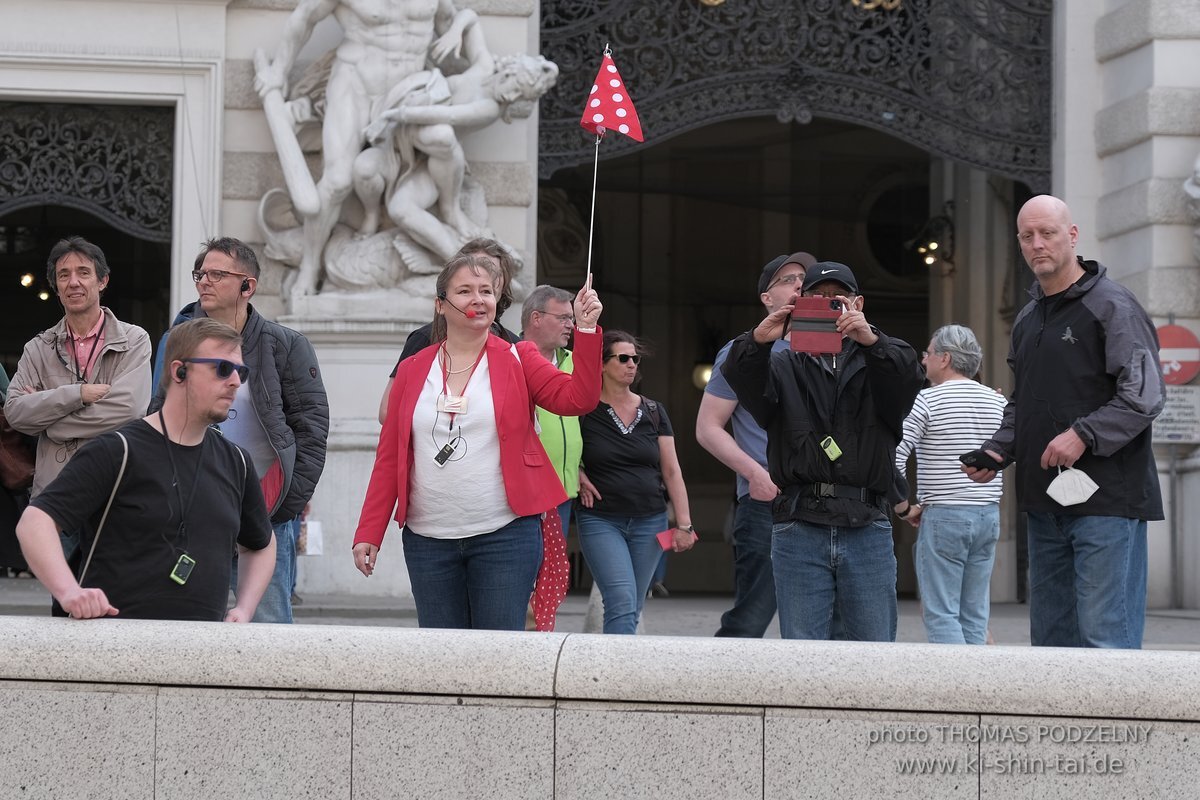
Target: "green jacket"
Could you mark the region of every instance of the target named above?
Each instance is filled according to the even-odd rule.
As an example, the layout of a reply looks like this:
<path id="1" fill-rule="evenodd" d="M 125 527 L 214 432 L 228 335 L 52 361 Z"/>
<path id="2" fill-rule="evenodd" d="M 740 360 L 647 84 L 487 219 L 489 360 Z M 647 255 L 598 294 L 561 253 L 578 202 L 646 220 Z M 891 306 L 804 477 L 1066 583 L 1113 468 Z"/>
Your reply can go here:
<path id="1" fill-rule="evenodd" d="M 569 498 L 574 498 L 578 495 L 579 483 L 578 472 L 582 454 L 582 439 L 577 417 L 556 415 L 539 407 L 535 410 L 540 429 L 539 436 L 545 450 Z M 558 359 L 558 368 L 565 373 L 573 373 L 573 363 L 570 351 L 561 348 L 556 351 Z"/>

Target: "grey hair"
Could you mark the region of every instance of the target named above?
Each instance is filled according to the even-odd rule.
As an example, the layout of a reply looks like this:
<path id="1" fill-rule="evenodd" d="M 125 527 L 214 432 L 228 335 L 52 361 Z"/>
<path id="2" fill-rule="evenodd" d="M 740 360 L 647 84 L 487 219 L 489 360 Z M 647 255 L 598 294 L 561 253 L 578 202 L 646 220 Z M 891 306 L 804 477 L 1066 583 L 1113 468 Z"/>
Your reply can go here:
<path id="1" fill-rule="evenodd" d="M 543 284 L 534 288 L 526 298 L 523 304 L 521 316 L 521 324 L 522 328 L 528 327 L 532 312 L 544 312 L 548 302 L 556 300 L 570 304 L 574 299 L 573 295 L 565 290 L 547 284 Z"/>
<path id="2" fill-rule="evenodd" d="M 950 355 L 950 367 L 957 373 L 968 378 L 976 375 L 982 362 L 982 351 L 975 335 L 970 328 L 955 324 L 950 324 L 941 327 L 935 331 L 932 337 L 932 345 L 936 353 Z"/>

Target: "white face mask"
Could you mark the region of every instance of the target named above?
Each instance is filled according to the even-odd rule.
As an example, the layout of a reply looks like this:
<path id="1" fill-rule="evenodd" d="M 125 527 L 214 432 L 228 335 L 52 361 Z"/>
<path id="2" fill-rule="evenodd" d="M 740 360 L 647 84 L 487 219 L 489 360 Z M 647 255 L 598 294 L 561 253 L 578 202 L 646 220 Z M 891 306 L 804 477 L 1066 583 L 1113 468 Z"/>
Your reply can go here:
<path id="1" fill-rule="evenodd" d="M 1085 473 L 1081 470 L 1073 468 L 1060 468 L 1058 476 L 1047 487 L 1046 493 L 1062 506 L 1071 506 L 1086 502 L 1100 487 Z"/>

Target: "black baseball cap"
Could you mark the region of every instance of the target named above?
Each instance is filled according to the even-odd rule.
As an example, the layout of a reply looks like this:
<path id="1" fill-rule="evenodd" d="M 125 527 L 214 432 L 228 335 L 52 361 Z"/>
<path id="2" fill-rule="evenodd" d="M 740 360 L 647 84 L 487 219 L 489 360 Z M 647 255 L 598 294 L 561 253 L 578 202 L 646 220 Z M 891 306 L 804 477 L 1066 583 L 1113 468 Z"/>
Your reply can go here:
<path id="1" fill-rule="evenodd" d="M 837 282 L 848 289 L 850 293 L 857 295 L 858 291 L 857 281 L 851 269 L 846 265 L 838 262 L 828 261 L 822 261 L 814 264 L 807 269 L 801 291 L 806 292 L 815 286 L 828 281 Z"/>
<path id="2" fill-rule="evenodd" d="M 794 263 L 803 267 L 807 270 L 812 264 L 816 263 L 816 258 L 807 252 L 801 251 L 788 255 L 780 255 L 764 266 L 758 282 L 758 290 L 760 294 L 766 292 L 777 272 L 787 265 Z"/>

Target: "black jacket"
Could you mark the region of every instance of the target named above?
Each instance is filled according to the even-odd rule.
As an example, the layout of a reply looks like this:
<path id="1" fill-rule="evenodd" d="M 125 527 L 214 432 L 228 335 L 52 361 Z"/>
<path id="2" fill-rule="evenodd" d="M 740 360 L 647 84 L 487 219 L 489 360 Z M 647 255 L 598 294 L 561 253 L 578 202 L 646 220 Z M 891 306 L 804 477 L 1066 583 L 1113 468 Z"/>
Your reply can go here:
<path id="1" fill-rule="evenodd" d="M 1032 299 L 1015 319 L 1008 362 L 1016 378 L 1001 428 L 982 447 L 995 450 L 1017 464 L 1017 495 L 1021 511 L 1052 512 L 1083 516 L 1115 516 L 1145 520 L 1163 520 L 1160 486 L 1152 448 L 1151 423 L 1165 405 L 1165 387 L 1158 358 L 1159 345 L 1154 325 L 1131 291 L 1106 277 L 1104 265 L 1079 259 L 1085 274 L 1063 293 L 1047 299 L 1036 281 L 1031 290 Z M 1072 427 L 1088 446 L 1075 466 L 1089 475 L 1100 488 L 1087 502 L 1064 508 L 1044 492 L 1059 471 L 1040 467 L 1041 454 L 1052 439 Z"/>
<path id="2" fill-rule="evenodd" d="M 876 331 L 879 339 L 873 346 L 865 348 L 846 338 L 833 370 L 832 362 L 784 349 L 772 354 L 769 346 L 757 344 L 749 331 L 734 340 L 722 372 L 744 406 L 768 435 L 767 457 L 769 474 L 782 491 L 773 508 L 775 521 L 797 519 L 818 524 L 860 526 L 887 516 L 896 494 L 894 458 L 905 418 L 926 378 L 914 350 L 908 343 Z M 814 497 L 804 490 L 816 482 L 870 490 L 868 501 L 846 497 Z M 819 444 L 829 435 L 843 454 L 831 461 Z"/>
<path id="3" fill-rule="evenodd" d="M 329 426 L 328 402 L 315 352 L 309 341 L 301 333 L 266 319 L 249 304 L 249 315 L 242 331 L 242 357 L 251 370 L 250 386 L 253 403 L 282 467 L 284 480 L 279 499 L 269 511 L 273 525 L 298 517 L 312 496 L 325 464 Z M 196 301 L 180 311 L 172 326 L 205 314 Z M 156 392 L 150 403 L 150 414 L 161 407 L 165 394 L 165 384 L 157 373 L 154 380 Z M 156 373 L 162 370 L 161 360 L 169 329 L 160 342 Z"/>

